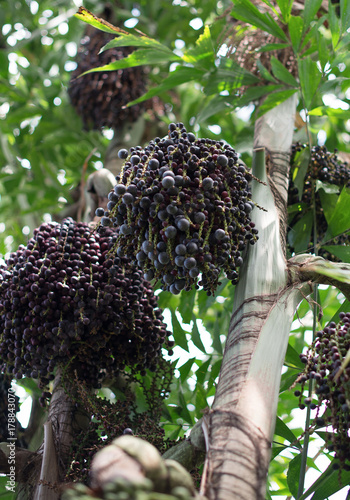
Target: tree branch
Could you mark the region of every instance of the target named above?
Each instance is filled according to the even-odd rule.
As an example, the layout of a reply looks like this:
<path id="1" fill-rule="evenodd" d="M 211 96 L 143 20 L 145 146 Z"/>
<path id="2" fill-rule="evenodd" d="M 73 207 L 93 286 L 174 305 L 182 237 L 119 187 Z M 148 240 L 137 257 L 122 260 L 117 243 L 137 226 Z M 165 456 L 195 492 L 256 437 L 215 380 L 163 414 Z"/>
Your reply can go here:
<path id="1" fill-rule="evenodd" d="M 318 256 L 311 256 L 308 254 L 302 254 L 288 260 L 288 265 L 289 279 L 291 284 L 303 283 L 308 281 L 314 283 L 332 285 L 340 290 L 349 301 L 350 299 L 350 264 L 332 262 Z"/>
<path id="2" fill-rule="evenodd" d="M 189 471 L 190 471 L 204 463 L 206 449 L 202 426 L 202 418 L 195 425 L 191 431 L 190 435 L 187 439 L 172 447 L 163 454 L 163 459 L 172 459 L 178 462 Z"/>

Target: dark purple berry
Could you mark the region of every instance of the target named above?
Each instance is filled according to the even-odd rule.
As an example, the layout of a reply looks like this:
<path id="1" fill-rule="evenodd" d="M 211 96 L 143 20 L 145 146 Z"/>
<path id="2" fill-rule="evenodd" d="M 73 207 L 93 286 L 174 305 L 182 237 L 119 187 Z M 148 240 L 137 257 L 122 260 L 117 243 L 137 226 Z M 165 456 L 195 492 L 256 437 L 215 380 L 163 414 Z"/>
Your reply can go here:
<path id="1" fill-rule="evenodd" d="M 186 269 L 190 269 L 194 268 L 197 264 L 197 262 L 195 258 L 191 257 L 187 258 L 186 258 L 184 262 L 184 266 Z"/>
<path id="2" fill-rule="evenodd" d="M 126 191 L 126 186 L 122 184 L 119 184 L 114 187 L 115 194 L 116 193 L 118 195 L 123 195 Z"/>
<path id="3" fill-rule="evenodd" d="M 104 208 L 98 207 L 95 212 L 95 215 L 98 217 L 102 217 L 104 215 L 104 211 L 106 210 L 102 209 Z"/>
<path id="4" fill-rule="evenodd" d="M 202 183 L 202 187 L 204 191 L 207 191 L 213 189 L 214 185 L 214 181 L 210 177 L 206 177 L 208 178 L 203 179 Z"/>
<path id="5" fill-rule="evenodd" d="M 130 193 L 125 193 L 122 199 L 125 204 L 128 205 L 132 204 L 134 201 L 134 196 Z"/>
<path id="6" fill-rule="evenodd" d="M 187 136 L 188 140 L 192 143 L 195 142 L 195 138 L 196 139 L 194 134 L 192 133 L 188 133 Z"/>
<path id="7" fill-rule="evenodd" d="M 173 177 L 167 176 L 162 179 L 162 186 L 167 189 L 171 188 L 175 185 L 175 181 Z"/>
<path id="8" fill-rule="evenodd" d="M 228 164 L 228 160 L 227 156 L 223 155 L 219 155 L 217 158 L 217 162 L 223 167 L 224 167 Z"/>
<path id="9" fill-rule="evenodd" d="M 220 241 L 224 239 L 226 235 L 224 230 L 222 229 L 217 229 L 215 232 L 215 238 Z"/>
<path id="10" fill-rule="evenodd" d="M 118 152 L 118 157 L 121 159 L 125 160 L 128 156 L 128 150 L 124 149 L 120 149 Z"/>
<path id="11" fill-rule="evenodd" d="M 199 212 L 195 214 L 194 219 L 195 223 L 200 224 L 204 222 L 205 220 L 205 215 L 201 212 Z"/>
<path id="12" fill-rule="evenodd" d="M 148 166 L 150 170 L 157 170 L 159 167 L 159 162 L 158 160 L 153 158 L 149 161 Z"/>
<path id="13" fill-rule="evenodd" d="M 167 253 L 166 252 L 162 252 L 158 255 L 158 259 L 161 264 L 166 264 L 170 262 L 170 259 Z"/>
<path id="14" fill-rule="evenodd" d="M 139 164 L 141 159 L 140 158 L 138 155 L 132 155 L 130 159 L 130 161 L 132 165 L 135 165 Z"/>
<path id="15" fill-rule="evenodd" d="M 173 226 L 168 226 L 165 231 L 165 234 L 167 238 L 175 238 L 175 237 L 177 233 L 177 229 Z"/>
<path id="16" fill-rule="evenodd" d="M 185 255 L 186 253 L 186 246 L 182 244 L 180 244 L 175 247 L 175 253 L 178 255 Z"/>
<path id="17" fill-rule="evenodd" d="M 177 226 L 179 230 L 184 231 L 184 232 L 188 230 L 190 226 L 190 224 L 188 220 L 184 218 L 179 218 L 176 222 L 176 226 Z"/>

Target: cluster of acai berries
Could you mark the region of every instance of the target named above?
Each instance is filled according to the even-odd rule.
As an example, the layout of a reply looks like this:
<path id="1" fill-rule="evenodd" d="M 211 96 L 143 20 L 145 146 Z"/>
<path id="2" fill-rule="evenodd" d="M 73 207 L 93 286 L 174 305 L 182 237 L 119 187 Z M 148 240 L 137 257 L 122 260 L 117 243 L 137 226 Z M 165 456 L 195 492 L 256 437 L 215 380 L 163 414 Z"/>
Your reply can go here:
<path id="1" fill-rule="evenodd" d="M 289 196 L 288 203 L 293 204 L 302 201 L 308 204 L 312 203 L 312 197 L 313 183 L 318 180 L 339 186 L 339 187 L 350 186 L 350 169 L 348 163 L 340 160 L 336 151 L 332 152 L 328 151 L 326 147 L 317 145 L 311 149 L 309 162 L 305 178 L 303 191 L 301 195 L 301 199 L 299 199 L 298 189 L 295 187 L 291 177 L 288 195 Z M 298 159 L 301 153 L 308 151 L 308 146 L 304 144 L 296 143 L 292 146 L 291 166 L 292 164 L 291 174 L 298 165 Z"/>
<path id="2" fill-rule="evenodd" d="M 95 387 L 106 373 L 114 374 L 128 365 L 142 372 L 146 368 L 155 369 L 162 346 L 169 347 L 168 336 L 157 301 L 148 282 L 143 280 L 141 272 L 130 268 L 129 263 L 118 257 L 110 258 L 109 250 L 115 243 L 115 235 L 111 230 L 102 235 L 91 231 L 88 225 L 67 219 L 61 223 L 44 223 L 36 230 L 26 246 L 21 246 L 7 260 L 5 265 L 0 267 L 0 369 L 16 378 L 24 376 L 39 379 L 42 388 L 52 379 L 55 367 L 59 365 L 76 372 L 79 377 Z"/>
<path id="3" fill-rule="evenodd" d="M 291 253 L 294 251 L 294 227 L 312 208 L 315 203 L 317 235 L 318 242 L 322 242 L 323 238 L 327 231 L 328 225 L 321 202 L 320 191 L 316 191 L 316 183 L 318 180 L 328 184 L 332 184 L 339 187 L 339 192 L 345 186 L 350 186 L 350 169 L 348 163 L 341 160 L 338 156 L 337 151 L 332 152 L 327 150 L 326 146 L 314 146 L 311 150 L 304 144 L 296 143 L 292 145 L 291 171 L 288 194 L 288 205 L 298 204 L 302 203 L 302 208 L 291 212 L 288 224 L 289 226 L 289 239 Z M 296 169 L 303 169 L 305 160 L 307 163 L 307 169 L 305 173 L 303 188 L 299 197 L 299 192 L 292 179 L 295 177 Z M 344 234 L 336 237 L 330 244 L 334 245 L 349 244 L 349 235 Z M 331 254 L 322 247 L 319 251 L 319 255 L 330 260 L 338 260 L 335 256 Z M 311 240 L 307 243 L 312 249 L 313 245 Z"/>
<path id="4" fill-rule="evenodd" d="M 145 110 L 145 104 L 143 103 L 126 108 L 126 104 L 146 92 L 146 74 L 143 66 L 121 69 L 114 71 L 99 71 L 80 76 L 85 72 L 114 62 L 127 57 L 134 50 L 129 47 L 115 47 L 100 53 L 101 49 L 109 42 L 114 39 L 113 35 L 108 34 L 93 27 L 88 26 L 78 49 L 77 60 L 77 68 L 73 71 L 68 90 L 71 102 L 82 119 L 85 129 L 100 129 L 104 127 L 119 128 L 138 119 Z M 113 16 L 110 7 L 106 6 L 102 16 L 107 20 L 112 20 Z"/>
<path id="5" fill-rule="evenodd" d="M 340 462 L 340 467 L 350 471 L 350 365 L 343 366 L 343 361 L 350 349 L 350 312 L 339 314 L 340 320 L 338 324 L 331 322 L 321 331 L 317 332 L 316 339 L 307 353 L 300 356 L 302 362 L 306 364 L 304 372 L 299 375 L 297 382 L 301 383 L 302 389 L 294 392 L 299 399 L 299 407 L 304 408 L 309 404 L 312 410 L 317 408 L 317 414 L 315 422 L 318 426 L 331 426 L 334 431 L 327 434 L 328 450 L 335 451 L 335 456 Z M 305 385 L 309 379 L 314 380 L 314 390 L 318 400 L 316 404 L 310 396 L 303 399 Z M 322 416 L 318 415 L 322 404 L 325 404 L 325 410 Z"/>
<path id="6" fill-rule="evenodd" d="M 145 279 L 160 279 L 162 288 L 176 294 L 184 289 L 188 290 L 195 284 L 201 285 L 209 294 L 214 292 L 222 269 L 233 283 L 237 283 L 239 267 L 243 264 L 241 253 L 248 243 L 254 244 L 258 238 L 254 223 L 249 218 L 254 205 L 250 197 L 250 189 L 248 185 L 251 175 L 239 161 L 234 149 L 222 141 L 195 138 L 194 134 L 187 132 L 182 123 L 170 123 L 168 137 L 151 141 L 145 148 L 138 147 L 119 150 L 119 157 L 125 160 L 120 176 L 116 178 L 118 183 L 110 194 L 106 212 L 103 208 L 97 208 L 96 215 L 102 216 L 101 225 L 106 227 L 113 226 L 117 228 L 118 236 L 114 250 L 118 256 L 132 258 L 143 271 Z"/>

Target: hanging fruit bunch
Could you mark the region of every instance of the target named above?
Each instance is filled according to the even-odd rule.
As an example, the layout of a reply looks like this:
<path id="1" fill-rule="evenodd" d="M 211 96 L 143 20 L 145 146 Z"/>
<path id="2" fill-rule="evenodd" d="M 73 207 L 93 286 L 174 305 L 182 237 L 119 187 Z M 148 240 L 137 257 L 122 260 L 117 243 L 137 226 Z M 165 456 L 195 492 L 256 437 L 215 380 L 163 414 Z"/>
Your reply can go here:
<path id="1" fill-rule="evenodd" d="M 53 378 L 55 366 L 62 366 L 77 371 L 78 377 L 89 382 L 95 388 L 106 374 L 114 374 L 128 366 L 142 372 L 147 368 L 154 369 L 161 354 L 162 345 L 169 346 L 168 336 L 157 301 L 149 284 L 143 280 L 140 271 L 132 270 L 127 261 L 118 257 L 110 258 L 109 251 L 117 239 L 111 230 L 103 235 L 92 232 L 88 225 L 67 219 L 60 224 L 54 223 L 41 224 L 26 246 L 21 245 L 16 252 L 12 253 L 0 270 L 0 369 L 18 379 L 24 376 L 38 379 L 42 388 Z"/>
<path id="2" fill-rule="evenodd" d="M 268 85 L 271 81 L 271 73 L 273 73 L 274 60 L 279 61 L 294 77 L 298 77 L 298 64 L 292 47 L 287 45 L 274 50 L 262 51 L 261 48 L 267 46 L 277 44 L 281 44 L 281 38 L 275 36 L 263 30 L 237 19 L 234 12 L 227 12 L 225 28 L 220 35 L 219 42 L 227 49 L 226 58 L 232 59 L 236 63 L 243 69 L 250 72 L 259 79 L 258 84 Z M 262 14 L 273 18 L 280 28 L 282 35 L 285 30 L 285 26 L 281 23 L 279 18 L 275 9 L 271 10 L 263 0 L 255 0 L 254 5 Z M 245 85 L 241 85 L 237 89 L 237 81 L 228 78 L 224 88 L 233 95 L 239 95 L 243 96 L 248 87 Z M 301 4 L 293 1 L 292 8 L 292 15 L 300 15 Z M 270 76 L 266 77 L 268 71 Z"/>
<path id="3" fill-rule="evenodd" d="M 241 254 L 248 243 L 253 244 L 257 241 L 257 230 L 249 217 L 254 205 L 250 198 L 250 189 L 248 185 L 251 175 L 239 161 L 235 150 L 223 142 L 207 139 L 196 139 L 193 133 L 187 133 L 182 123 L 171 123 L 169 127 L 169 135 L 163 139 L 157 138 L 144 148 L 138 146 L 129 150 L 119 150 L 119 156 L 125 160 L 120 176 L 116 177 L 118 183 L 109 195 L 108 211 L 98 208 L 95 215 L 102 216 L 101 227 L 113 225 L 119 229 L 114 250 L 119 257 L 128 256 L 143 270 L 145 280 L 160 279 L 162 288 L 177 295 L 182 289 L 188 290 L 198 282 L 210 295 L 217 286 L 221 270 L 225 271 L 228 278 L 236 284 L 238 277 L 238 268 L 244 263 Z"/>
<path id="4" fill-rule="evenodd" d="M 106 44 L 114 38 L 113 36 L 90 26 L 88 26 L 81 41 L 77 56 L 78 65 L 72 75 L 68 91 L 71 102 L 82 119 L 85 129 L 99 129 L 107 127 L 116 129 L 123 126 L 127 122 L 131 123 L 137 120 L 145 109 L 145 105 L 141 103 L 131 107 L 122 109 L 127 103 L 139 97 L 146 92 L 146 77 L 144 68 L 141 66 L 113 71 L 100 71 L 81 76 L 85 72 L 98 67 L 103 66 L 126 57 L 134 50 L 128 47 L 117 47 L 98 53 Z M 104 19 L 111 20 L 112 14 L 110 9 L 106 8 L 103 14 Z"/>
<path id="5" fill-rule="evenodd" d="M 342 162 L 338 156 L 337 151 L 331 152 L 324 146 L 314 146 L 311 150 L 309 163 L 304 183 L 304 187 L 301 198 L 299 198 L 298 190 L 294 185 L 292 180 L 290 180 L 289 189 L 289 204 L 297 203 L 301 201 L 310 204 L 312 201 L 312 182 L 318 180 L 339 186 L 339 187 L 350 186 L 350 169 L 347 162 Z M 292 172 L 294 171 L 297 155 L 309 148 L 304 144 L 296 143 L 292 145 L 292 154 L 291 158 Z"/>
<path id="6" fill-rule="evenodd" d="M 295 169 L 300 166 L 301 156 L 308 153 L 308 145 L 297 143 L 292 145 L 291 168 L 288 196 L 288 206 L 301 203 L 302 210 L 298 211 L 297 215 L 293 212 L 288 226 L 293 230 L 293 227 L 310 208 L 313 204 L 313 192 L 315 189 L 315 184 L 317 180 L 337 186 L 341 189 L 345 186 L 350 187 L 350 169 L 348 163 L 341 160 L 338 156 L 337 151 L 331 152 L 324 146 L 314 146 L 311 150 L 302 192 L 300 197 L 298 190 L 293 181 Z M 327 230 L 327 222 L 322 209 L 319 193 L 316 191 L 314 196 L 316 207 L 316 221 L 318 238 L 318 242 L 321 242 Z M 349 235 L 343 235 L 334 239 L 334 244 L 349 244 Z M 319 255 L 334 259 L 329 253 L 321 249 Z M 288 237 L 290 245 L 292 240 Z M 293 251 L 293 245 L 291 245 L 291 251 Z"/>
<path id="7" fill-rule="evenodd" d="M 299 376 L 296 382 L 301 384 L 301 390 L 294 391 L 299 400 L 299 406 L 304 409 L 307 405 L 316 410 L 315 424 L 321 427 L 325 426 L 333 428 L 327 432 L 326 442 L 329 450 L 335 452 L 335 458 L 339 460 L 341 469 L 350 470 L 350 438 L 349 434 L 350 424 L 350 365 L 342 366 L 343 361 L 350 349 L 350 312 L 339 314 L 340 320 L 338 324 L 331 322 L 321 331 L 317 332 L 315 340 L 306 354 L 301 354 L 301 360 L 305 365 L 305 370 Z M 315 395 L 311 397 L 302 397 L 308 380 L 313 380 Z M 325 405 L 325 412 L 320 416 L 321 408 Z"/>

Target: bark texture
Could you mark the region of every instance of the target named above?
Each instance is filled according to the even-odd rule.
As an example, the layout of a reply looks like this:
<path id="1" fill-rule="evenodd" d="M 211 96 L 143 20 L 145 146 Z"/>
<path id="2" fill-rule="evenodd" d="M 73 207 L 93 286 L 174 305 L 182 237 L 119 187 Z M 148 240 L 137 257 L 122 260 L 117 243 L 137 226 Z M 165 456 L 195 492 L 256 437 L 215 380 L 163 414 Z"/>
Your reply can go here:
<path id="1" fill-rule="evenodd" d="M 75 437 L 78 432 L 87 427 L 89 419 L 86 415 L 74 402 L 74 396 L 76 389 L 73 384 L 68 385 L 67 376 L 65 379 L 65 387 L 63 387 L 62 380 L 62 371 L 59 367 L 56 373 L 48 415 L 47 421 L 44 425 L 44 439 L 42 445 L 36 454 L 41 458 L 37 467 L 25 488 L 26 495 L 22 498 L 38 500 L 55 500 L 61 497 L 61 485 L 66 475 L 69 457 L 72 444 Z"/>

